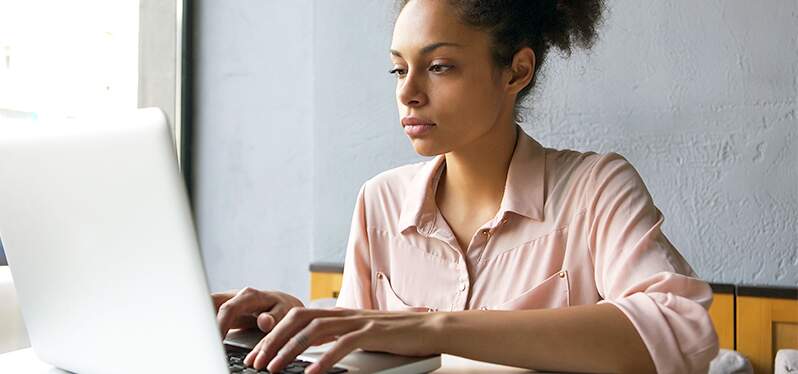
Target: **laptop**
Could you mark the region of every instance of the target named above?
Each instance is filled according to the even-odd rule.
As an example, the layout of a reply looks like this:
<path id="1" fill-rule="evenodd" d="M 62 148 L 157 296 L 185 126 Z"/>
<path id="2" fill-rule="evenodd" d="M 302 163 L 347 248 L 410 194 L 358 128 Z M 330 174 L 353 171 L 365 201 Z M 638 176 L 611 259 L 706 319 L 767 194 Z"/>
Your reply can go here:
<path id="1" fill-rule="evenodd" d="M 65 121 L 61 123 L 0 123 L 0 233 L 33 350 L 41 360 L 62 369 L 79 373 L 204 373 L 255 372 L 232 366 L 263 336 L 254 331 L 235 332 L 223 345 L 208 287 L 185 187 L 178 166 L 170 129 L 162 110 L 150 108 L 99 119 Z M 356 350 L 335 365 L 338 372 L 367 373 L 423 373 L 440 368 L 440 356 L 410 357 Z M 312 347 L 295 362 L 294 373 L 320 357 L 326 346 Z"/>

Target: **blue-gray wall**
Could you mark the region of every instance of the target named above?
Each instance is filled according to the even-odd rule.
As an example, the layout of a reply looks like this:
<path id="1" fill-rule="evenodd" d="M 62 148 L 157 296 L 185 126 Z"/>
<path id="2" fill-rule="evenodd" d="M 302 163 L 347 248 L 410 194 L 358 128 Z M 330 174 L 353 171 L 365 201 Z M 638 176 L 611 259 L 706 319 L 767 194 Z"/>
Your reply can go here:
<path id="1" fill-rule="evenodd" d="M 666 219 L 664 230 L 702 277 L 717 282 L 798 285 L 798 155 L 796 133 L 798 129 L 798 4 L 795 0 L 702 2 L 671 0 L 652 3 L 629 0 L 611 0 L 602 38 L 589 55 L 578 51 L 567 61 L 552 55 L 526 117 L 524 129 L 546 146 L 622 153 L 638 168 Z M 393 16 L 392 1 L 357 0 L 276 2 L 277 1 L 199 2 L 197 133 L 197 214 L 212 287 L 216 289 L 249 285 L 290 291 L 307 299 L 307 262 L 312 261 L 342 261 L 353 205 L 360 183 L 384 169 L 419 160 L 399 127 L 388 56 Z"/>
<path id="2" fill-rule="evenodd" d="M 196 2 L 197 20 L 195 82 L 195 171 L 194 196 L 198 230 L 211 289 L 215 291 L 246 286 L 280 290 L 306 298 L 309 286 L 308 265 L 312 257 L 313 215 L 312 193 L 313 153 L 312 109 L 313 91 L 312 29 L 313 0 L 299 0 L 287 2 L 252 0 L 235 2 L 216 0 Z"/>

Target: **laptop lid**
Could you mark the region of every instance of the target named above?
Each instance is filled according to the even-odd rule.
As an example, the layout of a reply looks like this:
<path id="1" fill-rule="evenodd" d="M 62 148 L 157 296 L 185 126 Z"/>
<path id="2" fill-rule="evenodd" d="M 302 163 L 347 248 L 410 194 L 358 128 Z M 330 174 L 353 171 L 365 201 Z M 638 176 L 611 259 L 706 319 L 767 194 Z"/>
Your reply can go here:
<path id="1" fill-rule="evenodd" d="M 0 124 L 0 233 L 33 349 L 42 361 L 79 373 L 137 373 L 154 372 L 221 373 L 227 371 L 224 351 L 208 289 L 183 181 L 179 172 L 169 127 L 163 113 L 157 109 L 143 109 L 135 112 L 95 121 L 70 121 L 58 124 Z"/>

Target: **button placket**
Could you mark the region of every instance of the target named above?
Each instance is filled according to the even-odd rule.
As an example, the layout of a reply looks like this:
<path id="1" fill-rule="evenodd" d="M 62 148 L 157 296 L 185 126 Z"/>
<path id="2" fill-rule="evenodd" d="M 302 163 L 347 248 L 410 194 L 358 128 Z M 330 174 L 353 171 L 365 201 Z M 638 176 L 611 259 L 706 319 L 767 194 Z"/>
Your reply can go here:
<path id="1" fill-rule="evenodd" d="M 459 276 L 457 280 L 458 284 L 456 290 L 458 290 L 454 293 L 452 310 L 465 310 L 468 297 L 468 292 L 469 282 L 467 262 L 466 258 L 461 258 L 461 260 L 457 267 L 458 269 Z"/>

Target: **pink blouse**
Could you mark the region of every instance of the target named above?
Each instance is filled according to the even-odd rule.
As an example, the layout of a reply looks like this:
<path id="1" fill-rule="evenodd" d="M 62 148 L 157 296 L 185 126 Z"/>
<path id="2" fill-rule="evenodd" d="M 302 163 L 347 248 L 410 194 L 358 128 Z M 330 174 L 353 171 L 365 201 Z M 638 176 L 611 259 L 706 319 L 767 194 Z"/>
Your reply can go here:
<path id="1" fill-rule="evenodd" d="M 660 230 L 663 219 L 638 173 L 629 162 L 615 152 L 603 155 L 545 148 L 521 130 L 510 164 L 500 211 L 476 232 L 468 247 L 462 250 L 435 204 L 435 190 L 446 159 L 441 155 L 431 160 L 389 170 L 370 179 L 361 187 L 354 212 L 344 266 L 343 283 L 336 306 L 351 308 L 408 311 L 457 311 L 473 309 L 512 310 L 564 307 L 608 302 L 621 310 L 635 326 L 660 373 L 706 373 L 711 359 L 718 353 L 718 339 L 707 311 L 712 301 L 712 290 L 695 272 Z"/>

